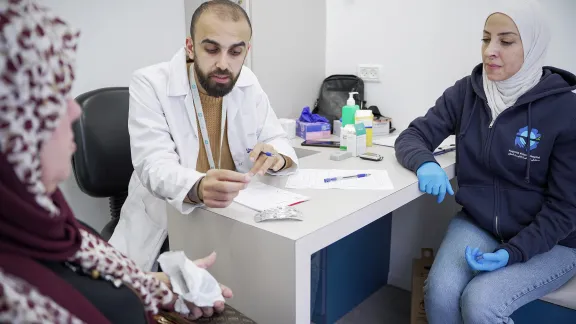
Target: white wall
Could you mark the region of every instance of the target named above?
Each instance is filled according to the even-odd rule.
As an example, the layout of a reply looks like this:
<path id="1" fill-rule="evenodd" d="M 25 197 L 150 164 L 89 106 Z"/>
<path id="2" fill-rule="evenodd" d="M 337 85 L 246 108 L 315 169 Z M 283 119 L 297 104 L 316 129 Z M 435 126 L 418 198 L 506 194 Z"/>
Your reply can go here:
<path id="1" fill-rule="evenodd" d="M 392 117 L 396 128 L 405 128 L 411 120 L 425 112 L 445 90 L 459 79 L 469 74 L 474 66 L 481 61 L 480 49 L 483 25 L 486 17 L 487 2 L 452 0 L 431 1 L 371 0 L 328 0 L 327 19 L 326 74 L 347 73 L 356 74 L 358 64 L 379 64 L 383 66 L 381 83 L 366 83 L 366 97 L 369 104 L 377 105 L 385 115 Z M 548 63 L 576 73 L 576 21 L 576 0 L 544 0 L 543 7 L 549 12 L 553 39 L 550 48 Z"/>
<path id="2" fill-rule="evenodd" d="M 572 0 L 540 0 L 543 4 L 549 21 L 552 34 L 552 39 L 550 47 L 550 51 L 548 57 L 548 64 L 564 69 L 576 74 L 576 1 Z"/>
<path id="3" fill-rule="evenodd" d="M 137 69 L 152 64 L 169 60 L 179 47 L 184 45 L 185 36 L 184 19 L 184 9 L 182 0 L 159 1 L 155 0 L 105 0 L 91 1 L 69 0 L 43 0 L 44 4 L 52 9 L 72 25 L 80 29 L 82 34 L 79 46 L 77 66 L 77 76 L 73 91 L 74 96 L 96 88 L 112 86 L 128 86 L 132 72 Z M 73 177 L 60 186 L 76 216 L 99 230 L 103 227 L 110 218 L 107 199 L 90 198 L 79 190 Z"/>
<path id="4" fill-rule="evenodd" d="M 416 117 L 424 114 L 446 88 L 470 73 L 473 67 L 481 61 L 480 49 L 483 25 L 487 14 L 486 2 L 454 0 L 426 1 L 386 0 L 328 0 L 327 13 L 326 75 L 345 73 L 356 74 L 358 64 L 382 64 L 381 83 L 365 83 L 365 93 L 368 104 L 378 106 L 383 114 L 392 117 L 396 128 L 403 129 Z M 391 262 L 389 283 L 409 290 L 412 257 L 419 257 L 421 247 L 438 248 L 449 220 L 459 208 L 451 197 L 441 205 L 437 205 L 432 197 L 424 197 L 395 211 L 393 218 Z M 551 27 L 553 36 L 548 63 L 576 73 L 576 20 L 576 0 L 544 0 L 544 5 L 551 18 Z"/>
<path id="5" fill-rule="evenodd" d="M 326 58 L 325 54 L 326 46 L 326 4 L 333 0 L 293 0 L 289 1 L 251 0 L 251 11 L 254 34 L 253 39 L 252 68 L 258 77 L 260 82 L 270 98 L 271 104 L 278 116 L 282 118 L 294 118 L 298 117 L 303 107 L 308 106 L 312 107 L 317 97 L 321 83 L 325 76 Z"/>

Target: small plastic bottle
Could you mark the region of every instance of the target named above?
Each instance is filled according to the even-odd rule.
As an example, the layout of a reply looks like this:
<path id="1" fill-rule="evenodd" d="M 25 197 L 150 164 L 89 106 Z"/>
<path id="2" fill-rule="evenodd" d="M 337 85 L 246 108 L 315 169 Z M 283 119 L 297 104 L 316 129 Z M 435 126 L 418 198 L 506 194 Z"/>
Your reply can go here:
<path id="1" fill-rule="evenodd" d="M 359 111 L 359 106 L 355 102 L 353 95 L 359 92 L 350 92 L 349 97 L 346 105 L 342 109 L 342 116 L 340 142 L 340 150 L 346 151 L 346 145 L 345 141 L 343 137 L 344 132 L 343 131 L 346 125 L 355 125 L 355 114 L 358 109 Z"/>
<path id="2" fill-rule="evenodd" d="M 371 147 L 373 144 L 373 121 L 374 117 L 372 111 L 368 109 L 363 109 L 365 110 L 357 110 L 355 113 L 355 123 L 363 123 L 366 130 L 366 146 Z"/>

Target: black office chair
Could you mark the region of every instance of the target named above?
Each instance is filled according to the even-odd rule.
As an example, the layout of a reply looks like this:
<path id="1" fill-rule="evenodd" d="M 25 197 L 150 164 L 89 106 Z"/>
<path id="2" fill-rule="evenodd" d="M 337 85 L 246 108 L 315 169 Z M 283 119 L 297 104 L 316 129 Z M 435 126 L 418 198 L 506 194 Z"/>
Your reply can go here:
<path id="1" fill-rule="evenodd" d="M 72 158 L 72 163 L 75 177 L 80 189 L 89 196 L 96 197 L 109 197 L 111 219 L 100 233 L 106 241 L 111 237 L 119 220 L 120 212 L 128 193 L 128 186 L 133 169 L 130 150 L 130 140 L 128 131 L 129 87 L 108 87 L 94 90 L 80 95 L 76 99 L 82 109 L 82 114 L 80 118 L 73 126 L 77 149 Z M 169 251 L 169 240 L 167 237 L 161 248 L 160 252 Z"/>
<path id="2" fill-rule="evenodd" d="M 133 166 L 131 161 L 130 144 L 128 129 L 129 91 L 127 87 L 111 87 L 98 89 L 82 94 L 76 98 L 83 112 L 80 118 L 73 126 L 77 149 L 72 158 L 72 163 L 76 181 L 83 192 L 92 197 L 105 197 L 109 198 L 111 220 L 104 228 L 101 233 L 104 239 L 109 240 L 118 222 L 122 206 L 126 199 L 129 181 L 133 170 Z"/>

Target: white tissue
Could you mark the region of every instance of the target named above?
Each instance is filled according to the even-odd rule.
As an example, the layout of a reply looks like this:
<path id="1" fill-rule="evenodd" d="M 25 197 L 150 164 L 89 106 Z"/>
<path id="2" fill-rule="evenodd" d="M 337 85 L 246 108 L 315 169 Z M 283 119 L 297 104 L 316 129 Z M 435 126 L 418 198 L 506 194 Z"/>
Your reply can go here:
<path id="1" fill-rule="evenodd" d="M 292 139 L 296 137 L 296 121 L 292 119 L 286 119 L 282 118 L 278 120 L 280 123 L 287 135 L 288 139 Z"/>
<path id="2" fill-rule="evenodd" d="M 174 308 L 174 310 L 178 313 L 185 315 L 187 315 L 191 312 L 190 311 L 181 295 L 179 296 L 175 303 Z"/>
<path id="3" fill-rule="evenodd" d="M 205 269 L 199 267 L 186 257 L 183 251 L 165 252 L 159 256 L 158 261 L 162 269 L 170 278 L 173 291 L 180 296 L 179 300 L 176 302 L 175 309 L 178 313 L 188 314 L 189 310 L 181 299 L 182 298 L 187 301 L 193 303 L 199 307 L 212 307 L 216 301 L 220 301 L 224 302 L 220 285 L 214 277 Z"/>

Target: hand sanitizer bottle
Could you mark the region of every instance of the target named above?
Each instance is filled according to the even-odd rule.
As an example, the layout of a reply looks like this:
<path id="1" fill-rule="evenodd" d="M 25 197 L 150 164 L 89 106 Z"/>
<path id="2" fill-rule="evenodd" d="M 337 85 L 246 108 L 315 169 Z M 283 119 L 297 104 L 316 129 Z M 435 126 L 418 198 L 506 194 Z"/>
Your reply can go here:
<path id="1" fill-rule="evenodd" d="M 343 137 L 343 130 L 346 125 L 355 125 L 355 114 L 359 107 L 356 103 L 353 97 L 354 94 L 358 94 L 358 92 L 350 92 L 349 97 L 346 105 L 342 109 L 342 117 L 340 143 L 340 150 L 346 151 L 346 145 L 345 140 Z"/>

